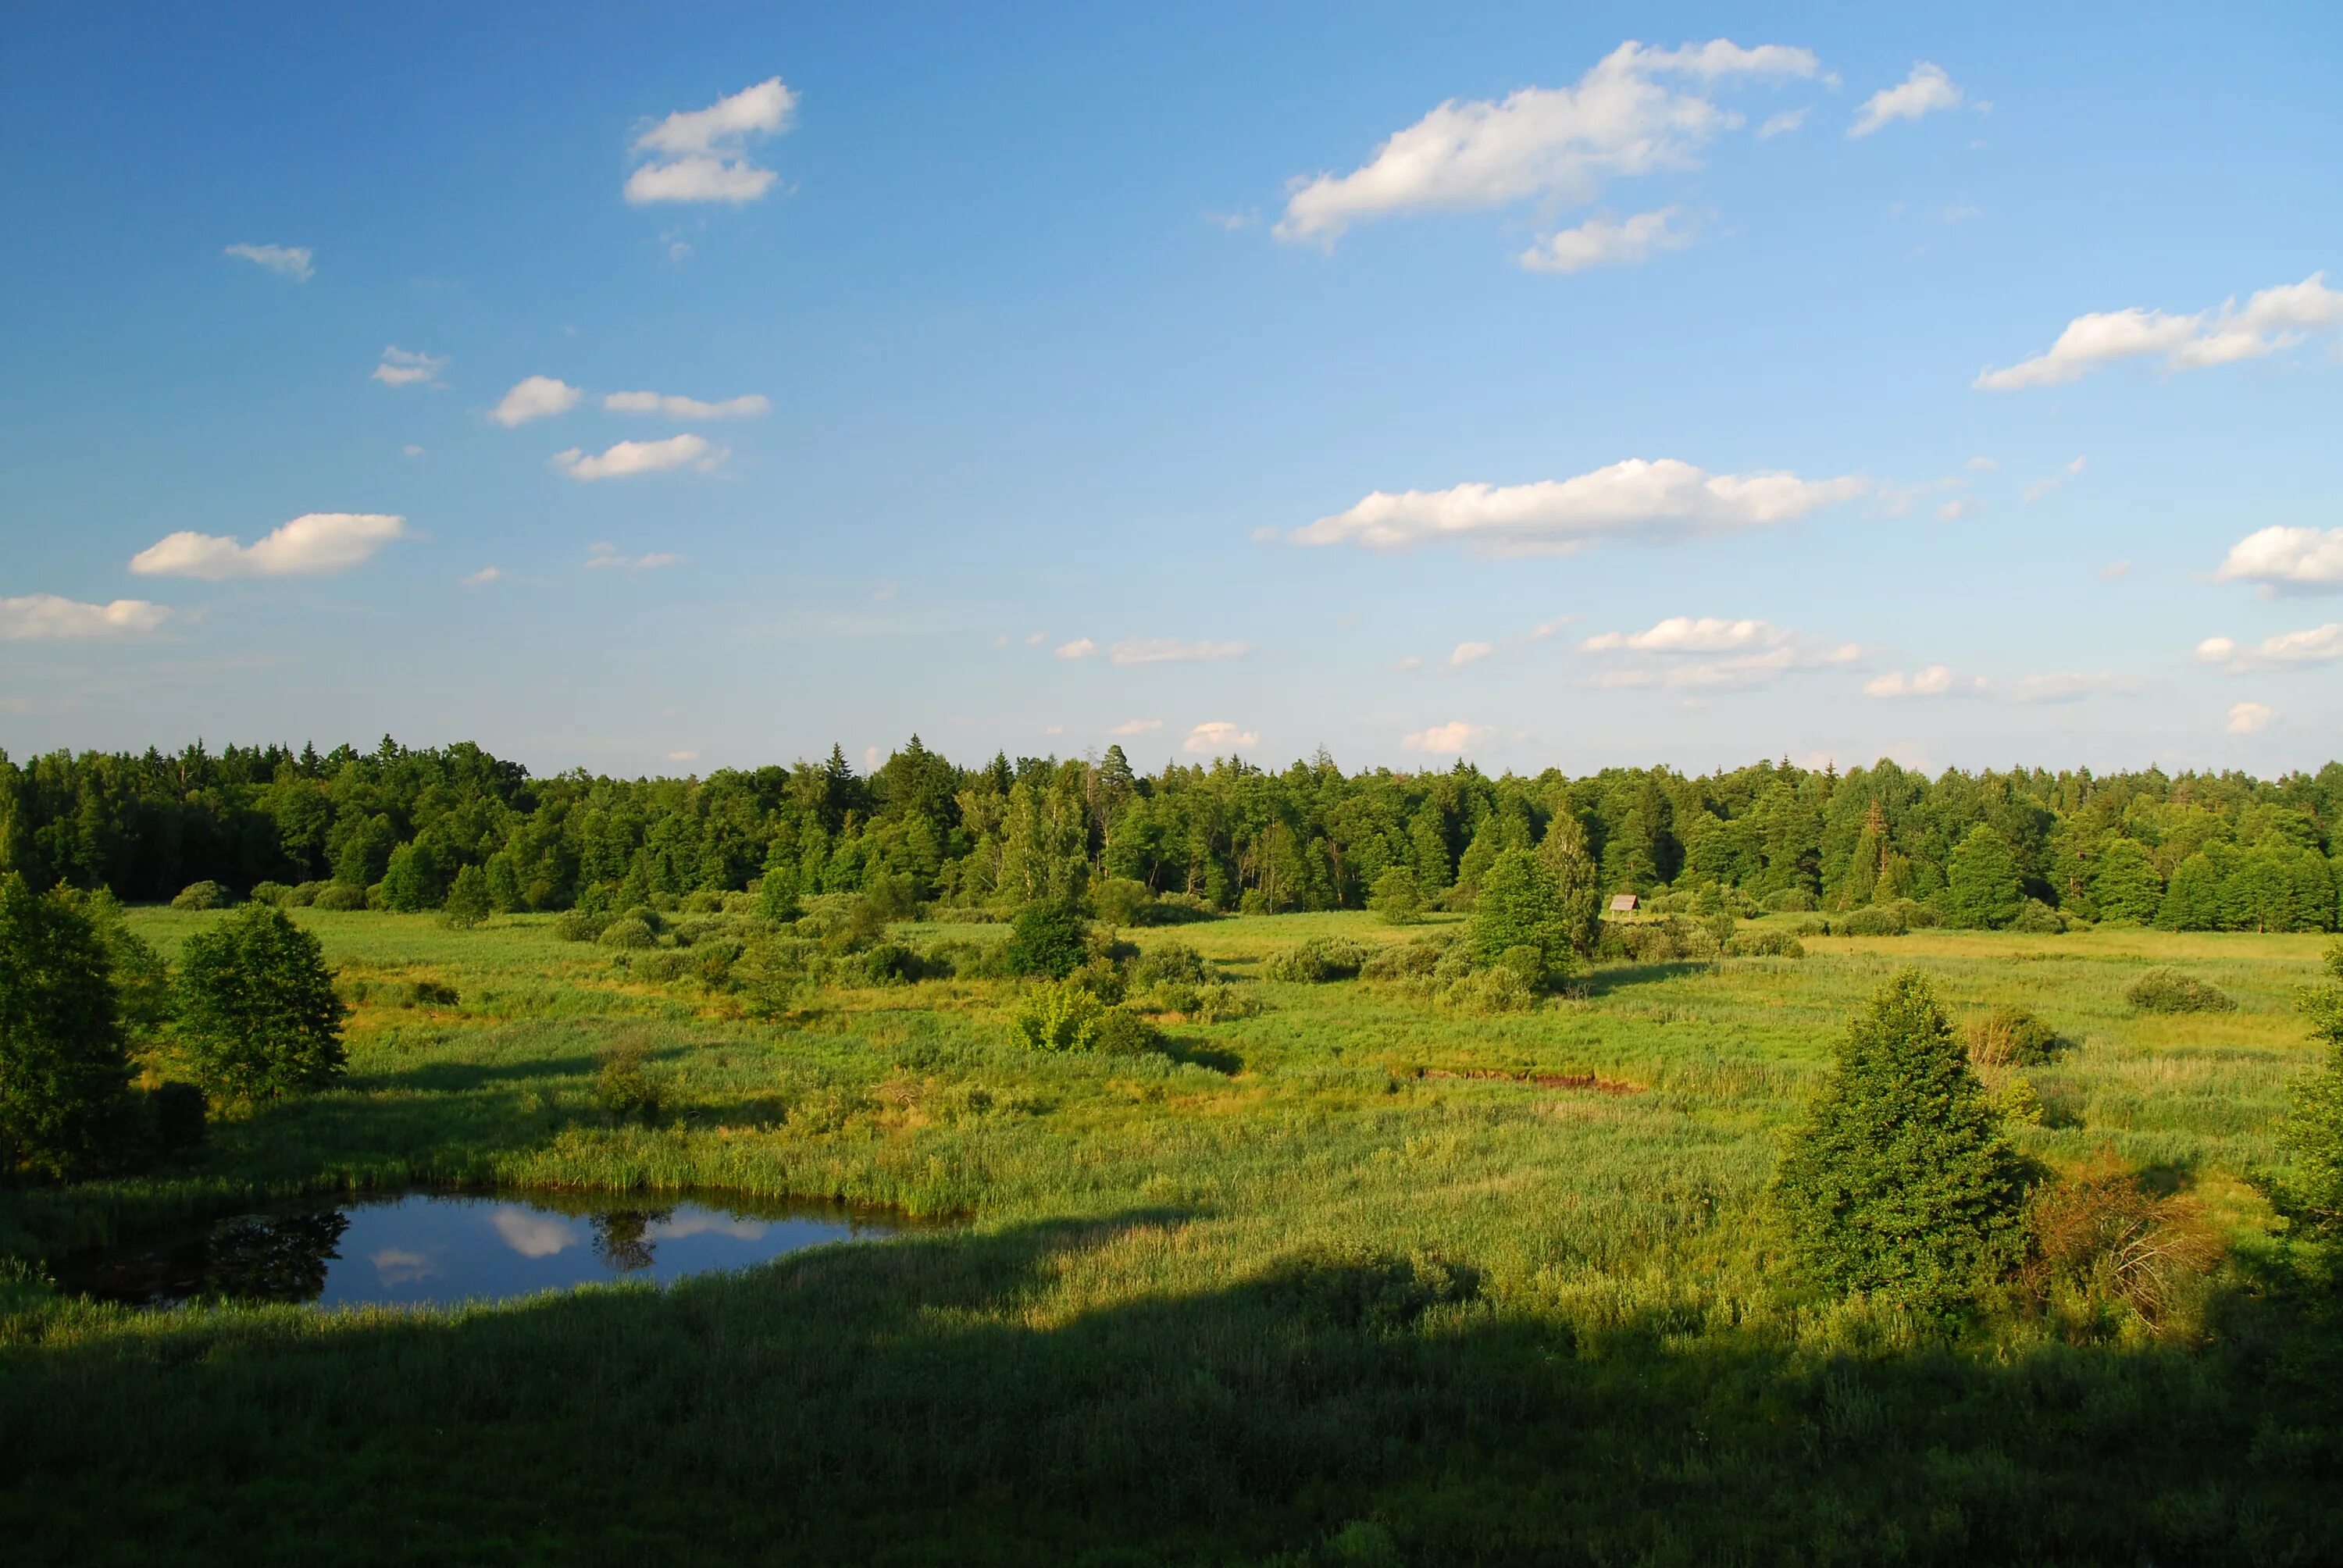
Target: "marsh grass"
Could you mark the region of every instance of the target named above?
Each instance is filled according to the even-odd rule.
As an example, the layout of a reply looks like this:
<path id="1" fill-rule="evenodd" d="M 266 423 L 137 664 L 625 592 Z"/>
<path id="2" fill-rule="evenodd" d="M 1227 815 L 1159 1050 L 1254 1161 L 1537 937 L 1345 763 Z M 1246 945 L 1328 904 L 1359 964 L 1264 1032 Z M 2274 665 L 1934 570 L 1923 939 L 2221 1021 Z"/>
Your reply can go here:
<path id="1" fill-rule="evenodd" d="M 452 931 L 424 917 L 297 910 L 345 980 L 451 988 L 455 1006 L 357 1002 L 341 1086 L 221 1123 L 184 1170 L 0 1200 L 0 1251 L 31 1257 L 262 1194 L 434 1182 L 628 1190 L 709 1187 L 889 1206 L 957 1228 L 804 1254 L 737 1276 L 423 1313 L 195 1306 L 134 1313 L 0 1282 L 0 1428 L 55 1434 L 4 1462 L 0 1524 L 38 1561 L 277 1554 L 573 1559 L 692 1543 L 700 1555 L 1006 1563 L 1130 1547 L 1125 1562 L 1328 1561 L 1365 1520 L 1407 1561 L 2190 1560 L 2247 1544 L 2268 1561 L 2309 1561 L 2333 1518 L 2331 1426 L 2303 1404 L 2299 1315 L 2265 1272 L 2283 1249 L 2258 1182 L 2285 1159 L 2274 1133 L 2290 1081 L 2316 1060 L 2289 1001 L 2317 968 L 2319 939 L 2115 931 L 1803 938 L 1806 958 L 1607 967 L 1527 1013 L 1463 1016 L 1374 980 L 1312 984 L 1262 979 L 1269 957 L 1318 939 L 1376 947 L 1417 937 L 1359 914 L 1236 919 L 1125 935 L 1196 948 L 1263 1010 L 1216 1023 L 1171 1022 L 1163 1051 L 1131 1058 L 1029 1050 L 1010 1025 L 1016 982 L 956 980 L 823 992 L 769 1020 L 691 980 L 644 981 L 530 916 Z M 1785 1277 L 1762 1196 L 1779 1147 L 1849 1015 L 1904 965 L 1929 972 L 1954 1012 L 2026 1007 L 2069 1043 L 2029 1076 L 2046 1111 L 2016 1141 L 2052 1167 L 2113 1160 L 2188 1201 L 2233 1252 L 2194 1340 L 2121 1340 L 2021 1318 L 1932 1330 L 1880 1309 L 1814 1300 Z M 2234 1013 L 2142 1016 L 2123 993 L 2154 966 L 2185 967 L 2238 1000 Z M 613 1052 L 632 1052 L 660 1090 L 655 1115 L 613 1117 L 596 1094 Z M 216 914 L 141 909 L 135 924 L 166 953 Z M 1002 941 L 1003 926 L 897 927 L 911 946 Z M 1574 1091 L 1534 1081 L 1590 1075 L 1636 1092 Z"/>

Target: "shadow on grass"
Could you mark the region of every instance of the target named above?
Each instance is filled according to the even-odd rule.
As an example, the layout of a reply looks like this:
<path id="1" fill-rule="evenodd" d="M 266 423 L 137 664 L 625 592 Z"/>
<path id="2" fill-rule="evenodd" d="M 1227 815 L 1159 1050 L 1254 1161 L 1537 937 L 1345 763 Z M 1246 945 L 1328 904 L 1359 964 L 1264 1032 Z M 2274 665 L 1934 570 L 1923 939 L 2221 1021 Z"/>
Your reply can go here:
<path id="1" fill-rule="evenodd" d="M 1243 1060 L 1237 1052 L 1201 1040 L 1167 1034 L 1162 1037 L 1157 1050 L 1176 1063 L 1197 1066 L 1225 1076 L 1233 1076 L 1242 1070 Z"/>
<path id="2" fill-rule="evenodd" d="M 1601 997 L 1631 986 L 1664 981 L 1709 970 L 1715 966 L 1704 960 L 1674 960 L 1660 962 L 1622 964 L 1594 969 L 1584 984 L 1588 997 Z"/>
<path id="3" fill-rule="evenodd" d="M 364 1093 L 386 1090 L 427 1093 L 464 1094 L 494 1085 L 524 1084 L 556 1079 L 592 1077 L 603 1060 L 595 1056 L 573 1056 L 508 1063 L 433 1062 L 397 1070 L 353 1074 L 343 1081 L 344 1086 Z"/>
<path id="4" fill-rule="evenodd" d="M 1183 1213 L 1144 1212 L 822 1250 L 738 1275 L 563 1295 L 453 1317 L 273 1312 L 156 1318 L 139 1333 L 92 1333 L 71 1319 L 17 1318 L 0 1337 L 0 1430 L 35 1434 L 0 1466 L 0 1524 L 19 1561 L 370 1560 L 1232 1563 L 2318 1562 L 2339 1531 L 2332 1333 L 2267 1303 L 2237 1336 L 2255 1352 L 2046 1349 L 1988 1357 L 1944 1349 L 1892 1356 L 1816 1358 L 1734 1330 L 1692 1336 L 1674 1314 L 1639 1314 L 1584 1331 L 1482 1301 L 1471 1271 L 1355 1251 L 1293 1249 L 1253 1261 L 1204 1292 L 1126 1286 L 1105 1306 L 1059 1282 L 1128 1275 L 1182 1247 Z"/>

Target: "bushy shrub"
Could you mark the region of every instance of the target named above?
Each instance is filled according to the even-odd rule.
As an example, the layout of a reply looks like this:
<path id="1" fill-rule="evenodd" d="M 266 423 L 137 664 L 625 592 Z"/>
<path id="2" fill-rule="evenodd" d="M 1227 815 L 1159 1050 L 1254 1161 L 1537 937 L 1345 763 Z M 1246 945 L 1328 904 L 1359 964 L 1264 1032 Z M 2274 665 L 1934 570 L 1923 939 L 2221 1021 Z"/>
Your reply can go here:
<path id="1" fill-rule="evenodd" d="M 1155 901 L 1155 894 L 1145 883 L 1133 879 L 1108 878 L 1095 884 L 1091 890 L 1091 899 L 1098 919 L 1110 925 L 1119 927 L 1135 927 L 1151 923 Z"/>
<path id="2" fill-rule="evenodd" d="M 453 929 L 470 929 L 484 923 L 491 910 L 488 880 L 482 869 L 478 864 L 468 864 L 460 868 L 448 886 L 441 906 L 443 922 Z"/>
<path id="3" fill-rule="evenodd" d="M 2141 975 L 2126 991 L 2126 1000 L 2134 1007 L 2148 1013 L 2167 1014 L 2234 1010 L 2237 1005 L 2233 998 L 2206 981 L 2168 967 L 2157 967 Z"/>
<path id="4" fill-rule="evenodd" d="M 1319 984 L 1356 978 L 1370 956 L 1368 950 L 1357 942 L 1336 937 L 1320 937 L 1272 954 L 1263 964 L 1262 974 L 1268 980 L 1291 983 Z"/>
<path id="5" fill-rule="evenodd" d="M 1068 900 L 1045 900 L 1029 904 L 1019 910 L 1012 922 L 1005 956 L 1010 973 L 1061 980 L 1084 962 L 1088 955 L 1088 925 L 1078 909 Z"/>
<path id="6" fill-rule="evenodd" d="M 679 912 L 699 915 L 714 914 L 723 911 L 725 900 L 724 895 L 717 890 L 702 889 L 683 896 Z"/>
<path id="7" fill-rule="evenodd" d="M 1817 906 L 1814 894 L 1802 888 L 1775 892 L 1763 900 L 1763 909 L 1768 912 L 1784 913 L 1799 913 L 1815 911 Z"/>
<path id="8" fill-rule="evenodd" d="M 212 910 L 228 908 L 236 901 L 233 892 L 223 884 L 214 880 L 201 880 L 186 886 L 171 901 L 172 909 L 186 910 Z"/>
<path id="9" fill-rule="evenodd" d="M 1802 1263 L 1821 1282 L 1835 1290 L 1865 1292 L 1899 1304 L 1933 1310 L 1965 1301 L 2017 1261 L 2025 1170 L 1924 977 L 1908 970 L 1886 983 L 1838 1043 L 1835 1065 L 1779 1167 L 1773 1195 Z"/>
<path id="10" fill-rule="evenodd" d="M 1163 1043 L 1161 1034 L 1153 1023 L 1130 1008 L 1117 1006 L 1107 1009 L 1094 1028 L 1090 1047 L 1100 1054 L 1111 1056 L 1140 1056 L 1160 1051 Z"/>
<path id="11" fill-rule="evenodd" d="M 2070 1316 L 2097 1317 L 2111 1310 L 2127 1310 L 2152 1327 L 2162 1327 L 2191 1308 L 2227 1248 L 2198 1202 L 2184 1195 L 2157 1198 L 2111 1152 L 2102 1151 L 2076 1174 L 2039 1185 L 2025 1210 L 2028 1255 L 2018 1277 L 2021 1292 L 2041 1308 L 2062 1310 Z"/>
<path id="12" fill-rule="evenodd" d="M 601 946 L 627 950 L 649 949 L 655 945 L 656 938 L 650 927 L 639 918 L 628 915 L 610 921 L 601 929 L 594 940 Z"/>
<path id="13" fill-rule="evenodd" d="M 2051 1060 L 2062 1042 L 2055 1029 L 2029 1010 L 2016 1006 L 1998 1006 L 1968 1023 L 1965 1031 L 1967 1056 L 1974 1064 L 1991 1067 L 2043 1065 Z"/>
<path id="14" fill-rule="evenodd" d="M 317 890 L 313 900 L 314 907 L 320 910 L 340 912 L 362 910 L 370 907 L 367 890 L 347 883 L 331 882 Z"/>
<path id="15" fill-rule="evenodd" d="M 342 989 L 349 1002 L 399 1008 L 429 1007 L 455 1008 L 460 1004 L 460 993 L 455 987 L 432 980 L 380 980 L 361 979 L 351 980 Z"/>
<path id="16" fill-rule="evenodd" d="M 1253 989 L 1214 980 L 1197 989 L 1193 1006 L 1182 1010 L 1198 1022 L 1208 1024 L 1256 1016 L 1266 1010 L 1266 1004 Z"/>
<path id="17" fill-rule="evenodd" d="M 1213 978 L 1212 967 L 1199 952 L 1182 943 L 1166 942 L 1145 950 L 1136 961 L 1131 978 L 1133 983 L 1143 986 L 1180 983 L 1200 985 Z"/>
<path id="18" fill-rule="evenodd" d="M 1090 990 L 1065 980 L 1049 980 L 1035 986 L 1021 1000 L 1011 1019 L 1016 1033 L 1030 1049 L 1059 1052 L 1089 1050 L 1108 1010 Z"/>
<path id="19" fill-rule="evenodd" d="M 1806 956 L 1805 948 L 1789 930 L 1776 928 L 1738 930 L 1725 942 L 1725 952 L 1734 957 L 1773 957 L 1797 960 Z"/>
<path id="20" fill-rule="evenodd" d="M 1523 970 L 1540 962 L 1536 950 L 1530 949 L 1527 961 L 1502 962 L 1467 973 L 1441 990 L 1437 1000 L 1443 1010 L 1470 1016 L 1487 1016 L 1528 1011 L 1536 1006 L 1541 990 Z"/>
<path id="21" fill-rule="evenodd" d="M 874 985 L 907 984 L 933 978 L 945 978 L 953 972 L 949 960 L 936 960 L 900 942 L 883 941 L 875 944 L 856 958 L 856 967 L 862 982 Z"/>
<path id="22" fill-rule="evenodd" d="M 639 1041 L 628 1040 L 613 1047 L 603 1059 L 597 1074 L 593 1101 L 599 1110 L 618 1120 L 654 1121 L 663 1108 L 665 1098 L 663 1078 L 653 1070 L 648 1047 Z"/>
<path id="23" fill-rule="evenodd" d="M 581 910 L 571 910 L 557 917 L 550 929 L 558 940 L 583 942 L 596 940 L 609 920 Z"/>
<path id="24" fill-rule="evenodd" d="M 329 880 L 307 880 L 291 887 L 277 901 L 281 908 L 314 907 L 325 891 L 337 885 Z"/>
<path id="25" fill-rule="evenodd" d="M 1163 894 L 1157 899 L 1153 910 L 1154 924 L 1192 923 L 1218 919 L 1220 911 L 1202 897 L 1183 892 Z"/>
<path id="26" fill-rule="evenodd" d="M 683 978 L 691 969 L 691 956 L 686 950 L 653 950 L 631 960 L 620 960 L 620 963 L 629 963 L 629 970 L 634 976 L 654 983 L 665 983 Z"/>
<path id="27" fill-rule="evenodd" d="M 295 890 L 291 886 L 274 880 L 264 880 L 253 885 L 247 896 L 254 901 L 284 907 Z"/>
<path id="28" fill-rule="evenodd" d="M 692 973 L 699 982 L 712 989 L 724 989 L 729 985 L 733 968 L 745 951 L 743 941 L 727 937 L 718 937 L 695 943 L 690 950 Z"/>
<path id="29" fill-rule="evenodd" d="M 2041 935 L 2062 934 L 2067 930 L 2067 920 L 2059 911 L 2037 899 L 2027 898 L 2006 929 L 2020 933 Z"/>
<path id="30" fill-rule="evenodd" d="M 1068 982 L 1081 986 L 1109 1006 L 1117 1005 L 1124 1000 L 1130 990 L 1129 966 L 1111 953 L 1094 952 L 1065 977 Z"/>
<path id="31" fill-rule="evenodd" d="M 1903 912 L 1891 906 L 1869 906 L 1853 911 L 1838 923 L 1838 928 L 1844 934 L 1860 937 L 1904 936 L 1908 929 Z"/>
<path id="32" fill-rule="evenodd" d="M 1937 928 L 1945 923 L 1937 910 L 1926 902 L 1910 898 L 1898 898 L 1880 907 L 1892 910 L 1902 922 L 1907 931 Z"/>
<path id="33" fill-rule="evenodd" d="M 1360 978 L 1378 981 L 1401 981 L 1426 980 L 1432 975 L 1448 944 L 1431 940 L 1421 940 L 1387 945 L 1378 950 L 1360 969 Z"/>

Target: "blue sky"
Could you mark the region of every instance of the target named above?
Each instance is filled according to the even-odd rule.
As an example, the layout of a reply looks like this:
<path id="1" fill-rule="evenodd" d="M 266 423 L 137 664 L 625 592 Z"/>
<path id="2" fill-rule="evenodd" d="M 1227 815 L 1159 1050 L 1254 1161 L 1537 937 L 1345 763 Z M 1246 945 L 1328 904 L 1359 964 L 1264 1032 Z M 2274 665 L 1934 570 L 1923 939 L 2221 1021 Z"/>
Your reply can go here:
<path id="1" fill-rule="evenodd" d="M 1829 8 L 1209 7 L 400 9 L 20 9 L 0 55 L 0 743 L 10 751 L 229 740 L 473 739 L 541 769 L 691 771 L 923 739 L 958 758 L 1124 747 L 1142 765 L 1236 749 L 1273 766 L 1323 744 L 1344 764 L 1708 768 L 1763 756 L 1961 765 L 2313 767 L 2343 750 L 2343 13 L 2317 5 L 2143 19 L 2130 7 Z"/>

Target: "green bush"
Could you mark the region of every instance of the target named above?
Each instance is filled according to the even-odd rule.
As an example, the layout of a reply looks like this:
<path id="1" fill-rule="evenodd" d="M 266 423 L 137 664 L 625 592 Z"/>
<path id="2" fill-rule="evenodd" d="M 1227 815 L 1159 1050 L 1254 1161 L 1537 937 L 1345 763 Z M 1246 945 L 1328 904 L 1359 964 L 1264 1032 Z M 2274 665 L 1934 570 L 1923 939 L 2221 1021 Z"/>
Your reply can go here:
<path id="1" fill-rule="evenodd" d="M 1800 913 L 1815 911 L 1818 907 L 1813 894 L 1805 889 L 1797 888 L 1770 894 L 1762 900 L 1762 907 L 1765 911 L 1779 913 Z"/>
<path id="2" fill-rule="evenodd" d="M 1137 960 L 1131 977 L 1132 983 L 1144 986 L 1177 983 L 1200 986 L 1213 978 L 1212 967 L 1195 950 L 1179 942 L 1167 942 L 1145 950 Z"/>
<path id="3" fill-rule="evenodd" d="M 1208 1024 L 1256 1016 L 1266 1010 L 1266 1004 L 1253 989 L 1232 985 L 1224 981 L 1214 981 L 1197 988 L 1194 1006 L 1182 1010 L 1199 1022 Z"/>
<path id="4" fill-rule="evenodd" d="M 1272 954 L 1263 964 L 1262 974 L 1266 980 L 1292 983 L 1319 984 L 1356 978 L 1370 956 L 1369 950 L 1360 944 L 1342 938 L 1320 937 Z"/>
<path id="5" fill-rule="evenodd" d="M 655 983 L 665 983 L 683 978 L 692 969 L 692 958 L 689 951 L 678 949 L 651 950 L 630 961 L 630 972 L 640 979 Z"/>
<path id="6" fill-rule="evenodd" d="M 118 1139 L 130 1070 L 111 962 L 95 922 L 77 900 L 61 892 L 35 893 L 19 873 L 0 874 L 0 1184 L 21 1172 L 55 1179 L 92 1173 Z"/>
<path id="7" fill-rule="evenodd" d="M 1801 1262 L 1817 1281 L 1837 1291 L 1865 1292 L 1896 1304 L 1934 1310 L 1961 1303 L 2016 1263 L 2021 1244 L 2026 1172 L 1925 978 L 1908 970 L 1888 981 L 1841 1039 L 1833 1069 L 1780 1165 L 1773 1193 Z"/>
<path id="8" fill-rule="evenodd" d="M 478 864 L 469 864 L 459 869 L 448 887 L 442 904 L 442 919 L 444 923 L 454 929 L 470 929 L 484 923 L 491 910 L 487 875 Z"/>
<path id="9" fill-rule="evenodd" d="M 1736 930 L 1725 942 L 1725 952 L 1734 957 L 1772 957 L 1797 960 L 1805 958 L 1805 950 L 1791 931 L 1780 929 L 1758 929 Z"/>
<path id="10" fill-rule="evenodd" d="M 274 880 L 263 880 L 252 886 L 248 896 L 252 900 L 284 907 L 296 890 L 292 887 Z"/>
<path id="11" fill-rule="evenodd" d="M 1447 947 L 1446 943 L 1434 940 L 1417 940 L 1406 942 L 1389 944 L 1377 950 L 1360 969 L 1360 978 L 1379 981 L 1425 980 L 1432 975 Z"/>
<path id="12" fill-rule="evenodd" d="M 2054 1029 L 2029 1010 L 2015 1006 L 1999 1006 L 1969 1023 L 1965 1030 L 1966 1051 L 1972 1063 L 1988 1067 L 2043 1065 L 2051 1060 L 2063 1042 Z"/>
<path id="13" fill-rule="evenodd" d="M 1057 1052 L 1089 1050 L 1108 1010 L 1091 990 L 1068 981 L 1052 980 L 1035 986 L 1021 1000 L 1011 1019 L 1016 1031 L 1029 1049 Z"/>
<path id="14" fill-rule="evenodd" d="M 656 938 L 650 927 L 639 918 L 629 916 L 612 920 L 603 927 L 594 940 L 601 946 L 625 950 L 649 949 L 655 945 Z"/>
<path id="15" fill-rule="evenodd" d="M 653 1070 L 648 1048 L 639 1042 L 628 1041 L 618 1045 L 607 1053 L 597 1073 L 594 1098 L 597 1107 L 615 1119 L 650 1121 L 658 1117 L 665 1103 L 663 1081 Z"/>
<path id="16" fill-rule="evenodd" d="M 1403 866 L 1393 866 L 1377 877 L 1367 900 L 1367 908 L 1378 915 L 1384 924 L 1397 926 L 1419 923 L 1423 918 L 1425 900 L 1420 880 L 1413 870 Z"/>
<path id="17" fill-rule="evenodd" d="M 367 890 L 346 883 L 332 882 L 318 890 L 312 900 L 314 907 L 321 910 L 342 912 L 361 910 L 370 907 Z"/>
<path id="18" fill-rule="evenodd" d="M 223 884 L 214 880 L 203 880 L 188 885 L 171 900 L 171 908 L 186 910 L 214 910 L 228 908 L 236 902 L 234 893 Z"/>
<path id="19" fill-rule="evenodd" d="M 1030 903 L 1019 910 L 1013 920 L 1005 955 L 1010 973 L 1061 980 L 1085 961 L 1089 949 L 1087 922 L 1071 900 L 1049 900 Z"/>
<path id="20" fill-rule="evenodd" d="M 1526 947 L 1538 954 L 1542 985 L 1568 975 L 1577 957 L 1562 885 L 1554 868 L 1527 850 L 1516 849 L 1500 853 L 1488 868 L 1476 892 L 1464 939 L 1475 967 L 1492 966 L 1507 950 Z"/>
<path id="21" fill-rule="evenodd" d="M 2067 929 L 2067 920 L 2056 910 L 2038 899 L 2027 898 L 2006 928 L 2015 932 L 2040 935 L 2063 934 Z"/>
<path id="22" fill-rule="evenodd" d="M 1903 936 L 1908 929 L 1903 912 L 1892 907 L 1870 906 L 1852 911 L 1837 927 L 1844 934 L 1860 937 Z"/>
<path id="23" fill-rule="evenodd" d="M 1118 1006 L 1109 1008 L 1099 1020 L 1091 1035 L 1091 1049 L 1102 1055 L 1130 1057 L 1159 1052 L 1163 1043 L 1161 1033 L 1154 1024 L 1131 1009 Z"/>
<path id="24" fill-rule="evenodd" d="M 1096 884 L 1091 890 L 1092 902 L 1098 917 L 1102 922 L 1118 927 L 1136 927 L 1151 923 L 1155 900 L 1154 892 L 1145 883 L 1133 879 L 1108 878 Z"/>
<path id="25" fill-rule="evenodd" d="M 1537 1005 L 1540 990 L 1523 970 L 1540 962 L 1536 949 L 1523 948 L 1528 959 L 1474 970 L 1452 982 L 1439 995 L 1440 1005 L 1446 1010 L 1472 1016 L 1499 1015 L 1530 1010 Z"/>
<path id="26" fill-rule="evenodd" d="M 571 910 L 558 916 L 551 927 L 552 933 L 558 940 L 581 942 L 596 940 L 608 921 L 607 918 L 595 915 L 581 910 Z"/>
<path id="27" fill-rule="evenodd" d="M 2159 967 L 2145 972 L 2126 990 L 2126 1000 L 2140 1010 L 2160 1014 L 2230 1011 L 2237 1006 L 2232 997 L 2208 983 L 2169 967 Z"/>
<path id="28" fill-rule="evenodd" d="M 340 1037 L 345 1007 L 335 993 L 317 939 L 267 904 L 247 904 L 208 930 L 191 935 L 182 948 L 177 1033 L 203 1088 L 216 1096 L 238 1101 L 271 1098 L 324 1086 L 342 1072 L 345 1058 Z"/>
<path id="29" fill-rule="evenodd" d="M 336 885 L 328 880 L 309 880 L 292 886 L 277 901 L 281 908 L 299 908 L 315 906 L 322 893 Z"/>

